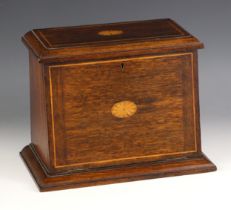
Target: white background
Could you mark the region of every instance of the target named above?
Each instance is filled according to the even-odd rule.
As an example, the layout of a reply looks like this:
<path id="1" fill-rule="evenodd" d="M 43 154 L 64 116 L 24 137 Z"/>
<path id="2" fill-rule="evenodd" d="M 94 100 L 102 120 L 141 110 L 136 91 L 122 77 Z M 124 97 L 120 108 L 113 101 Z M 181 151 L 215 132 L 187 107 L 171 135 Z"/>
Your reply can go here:
<path id="1" fill-rule="evenodd" d="M 231 210 L 231 92 L 231 44 L 230 40 L 231 36 L 231 0 L 196 0 L 192 1 L 186 0 L 99 0 L 95 1 L 85 0 L 0 0 L 0 210 L 69 209 L 67 210 L 88 209 L 172 209 L 183 210 L 208 209 Z M 39 192 L 33 180 L 19 155 L 19 151 L 30 142 L 29 111 L 29 91 L 28 60 L 27 51 L 19 39 L 25 32 L 34 28 L 39 28 L 99 23 L 162 18 L 168 17 L 174 19 L 203 42 L 206 48 L 200 51 L 199 56 L 200 97 L 201 111 L 202 144 L 204 153 L 217 165 L 219 171 L 203 174 L 191 175 L 100 186 L 42 193 Z"/>

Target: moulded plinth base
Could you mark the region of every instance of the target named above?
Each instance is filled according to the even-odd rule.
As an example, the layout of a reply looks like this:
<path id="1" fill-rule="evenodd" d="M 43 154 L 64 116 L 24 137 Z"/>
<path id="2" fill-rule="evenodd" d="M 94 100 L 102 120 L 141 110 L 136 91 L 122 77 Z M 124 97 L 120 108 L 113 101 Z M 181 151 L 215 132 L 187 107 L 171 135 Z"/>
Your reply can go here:
<path id="1" fill-rule="evenodd" d="M 216 166 L 203 154 L 198 154 L 198 156 L 186 157 L 179 158 L 175 159 L 169 159 L 165 161 L 160 161 L 145 163 L 134 164 L 129 166 L 124 166 L 124 165 L 113 167 L 101 169 L 85 171 L 84 172 L 76 171 L 71 172 L 63 174 L 52 175 L 48 175 L 40 164 L 38 158 L 34 152 L 30 145 L 24 148 L 20 153 L 22 157 L 39 187 L 40 191 L 47 191 L 81 187 L 97 185 L 114 183 L 131 181 L 164 177 L 182 175 L 190 174 L 207 172 L 216 170 Z"/>

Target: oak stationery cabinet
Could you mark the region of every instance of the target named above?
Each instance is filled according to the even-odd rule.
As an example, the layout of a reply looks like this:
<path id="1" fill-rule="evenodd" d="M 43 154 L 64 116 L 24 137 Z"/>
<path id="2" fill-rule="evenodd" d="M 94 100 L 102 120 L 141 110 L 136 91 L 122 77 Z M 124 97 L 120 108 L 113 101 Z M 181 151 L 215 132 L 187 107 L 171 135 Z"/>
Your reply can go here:
<path id="1" fill-rule="evenodd" d="M 154 20 L 68 27 L 37 29 L 30 31 L 22 38 L 29 50 L 30 72 L 31 133 L 31 143 L 22 150 L 21 155 L 32 174 L 41 191 L 54 190 L 110 183 L 179 175 L 212 171 L 216 170 L 215 165 L 208 160 L 201 150 L 199 114 L 197 62 L 197 49 L 204 47 L 201 42 L 170 19 Z"/>

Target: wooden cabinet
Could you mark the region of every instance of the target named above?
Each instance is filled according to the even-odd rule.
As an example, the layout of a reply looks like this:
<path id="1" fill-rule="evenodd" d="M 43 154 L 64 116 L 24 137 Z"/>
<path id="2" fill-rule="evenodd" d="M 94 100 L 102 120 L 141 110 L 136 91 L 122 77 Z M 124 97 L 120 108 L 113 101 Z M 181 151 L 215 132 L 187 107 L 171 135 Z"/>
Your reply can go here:
<path id="1" fill-rule="evenodd" d="M 53 28 L 32 30 L 24 36 L 23 40 L 29 49 L 30 61 L 31 111 L 31 123 L 32 143 L 24 148 L 21 154 L 34 177 L 39 187 L 43 191 L 142 179 L 211 171 L 217 168 L 201 153 L 200 136 L 197 69 L 197 49 L 204 47 L 200 42 L 170 19 L 155 20 L 74 27 Z"/>

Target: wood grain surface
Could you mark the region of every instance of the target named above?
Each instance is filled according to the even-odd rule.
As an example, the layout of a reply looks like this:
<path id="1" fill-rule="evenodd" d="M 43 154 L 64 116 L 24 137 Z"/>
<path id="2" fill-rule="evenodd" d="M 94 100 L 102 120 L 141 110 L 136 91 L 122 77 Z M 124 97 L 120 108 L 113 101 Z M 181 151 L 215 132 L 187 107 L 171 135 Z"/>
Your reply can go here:
<path id="1" fill-rule="evenodd" d="M 125 163 L 149 159 L 154 159 L 161 155 L 167 155 L 178 154 L 188 152 L 196 152 L 196 147 L 193 102 L 193 90 L 185 87 L 192 84 L 192 53 L 185 53 L 187 54 L 157 56 L 145 58 L 94 63 L 58 66 L 51 66 L 49 70 L 50 72 L 50 83 L 52 94 L 53 113 L 54 133 L 53 139 L 55 155 L 56 167 L 74 166 L 83 167 L 91 167 L 98 165 Z M 125 100 L 133 101 L 137 106 L 137 112 L 133 117 L 125 119 L 119 119 L 114 117 L 111 113 L 111 108 L 116 102 Z M 123 61 L 125 70 L 121 72 L 120 65 Z"/>

